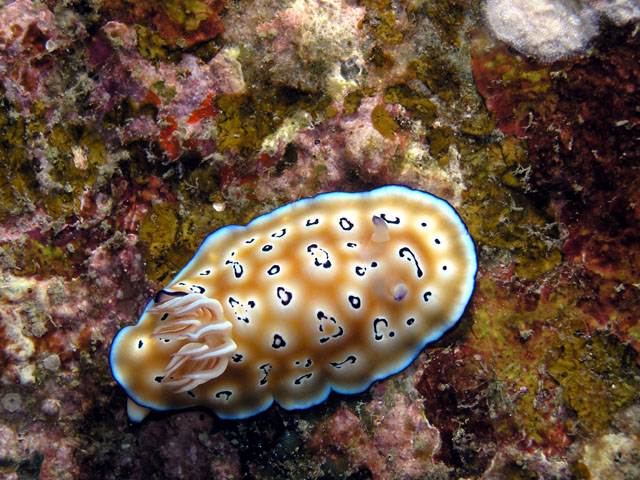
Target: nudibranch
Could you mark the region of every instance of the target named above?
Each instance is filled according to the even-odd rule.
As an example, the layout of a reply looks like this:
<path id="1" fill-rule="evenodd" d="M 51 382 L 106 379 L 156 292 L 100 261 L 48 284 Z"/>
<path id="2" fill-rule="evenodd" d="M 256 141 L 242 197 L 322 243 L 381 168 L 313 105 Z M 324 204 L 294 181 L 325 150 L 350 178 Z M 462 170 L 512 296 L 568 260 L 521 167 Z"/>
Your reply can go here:
<path id="1" fill-rule="evenodd" d="M 474 288 L 477 262 L 474 244 L 462 220 L 447 202 L 427 193 L 400 186 L 387 186 L 365 193 L 328 193 L 294 202 L 255 219 L 246 226 L 227 226 L 210 235 L 182 271 L 149 302 L 137 325 L 123 328 L 113 341 L 110 357 L 113 376 L 129 395 L 128 412 L 131 419 L 140 422 L 150 409 L 163 410 L 205 405 L 222 418 L 244 418 L 266 410 L 275 401 L 286 409 L 305 408 L 322 402 L 332 390 L 341 393 L 363 392 L 372 382 L 398 372 L 411 363 L 427 343 L 437 339 L 460 319 Z"/>

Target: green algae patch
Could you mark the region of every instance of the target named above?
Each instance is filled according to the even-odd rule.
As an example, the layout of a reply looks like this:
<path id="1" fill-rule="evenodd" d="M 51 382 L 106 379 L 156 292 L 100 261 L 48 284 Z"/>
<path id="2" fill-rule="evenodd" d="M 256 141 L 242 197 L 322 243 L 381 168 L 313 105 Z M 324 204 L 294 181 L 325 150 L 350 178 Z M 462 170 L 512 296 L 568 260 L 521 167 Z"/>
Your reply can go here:
<path id="1" fill-rule="evenodd" d="M 350 92 L 346 95 L 344 100 L 343 115 L 350 115 L 356 112 L 359 107 L 362 100 L 365 96 L 365 93 L 361 90 L 357 90 Z"/>
<path id="2" fill-rule="evenodd" d="M 164 62 L 176 62 L 180 60 L 182 56 L 182 52 L 176 49 L 164 39 L 155 31 L 148 27 L 143 25 L 136 25 L 135 29 L 137 38 L 136 47 L 142 57 L 155 63 Z"/>
<path id="3" fill-rule="evenodd" d="M 449 104 L 460 95 L 460 78 L 456 67 L 447 59 L 434 52 L 424 54 L 420 57 L 409 62 L 407 69 L 410 78 L 414 78 L 424 83 L 432 92 L 440 97 Z"/>
<path id="4" fill-rule="evenodd" d="M 155 202 L 142 219 L 139 230 L 139 239 L 145 259 L 145 271 L 147 279 L 157 284 L 165 283 L 187 264 L 207 236 L 222 227 L 233 224 L 243 225 L 262 213 L 262 204 L 252 199 L 250 186 L 243 190 L 243 197 L 228 206 L 219 189 L 219 174 L 215 165 L 203 165 L 193 170 L 172 189 L 178 201 Z M 227 206 L 221 211 L 216 210 L 212 204 L 220 204 Z"/>
<path id="5" fill-rule="evenodd" d="M 451 144 L 454 140 L 454 134 L 453 130 L 447 127 L 441 127 L 437 128 L 434 128 L 428 131 L 427 136 L 430 148 L 430 152 L 432 155 L 437 157 L 447 153 Z"/>
<path id="6" fill-rule="evenodd" d="M 3 164 L 3 173 L 0 177 L 0 220 L 5 220 L 10 217 L 19 215 L 34 208 L 33 200 L 38 188 L 38 183 L 36 175 L 37 169 L 36 162 L 29 158 L 25 141 L 26 126 L 22 117 L 10 115 L 11 105 L 0 95 L 0 146 L 0 154 Z"/>
<path id="7" fill-rule="evenodd" d="M 637 354 L 631 346 L 623 343 L 614 335 L 602 332 L 597 332 L 590 336 L 579 330 L 570 335 L 565 335 L 561 343 L 554 348 L 551 354 L 549 372 L 562 387 L 564 403 L 576 414 L 576 419 L 567 420 L 571 430 L 576 428 L 583 433 L 590 435 L 606 430 L 617 412 L 640 398 L 640 367 L 637 362 Z"/>
<path id="8" fill-rule="evenodd" d="M 470 119 L 465 119 L 460 126 L 460 131 L 465 134 L 476 137 L 481 137 L 489 135 L 493 132 L 497 125 L 497 122 L 494 116 L 483 109 L 483 111 L 475 115 Z"/>
<path id="9" fill-rule="evenodd" d="M 465 20 L 465 13 L 467 5 L 467 0 L 437 0 L 434 2 L 429 2 L 424 11 L 442 40 L 448 44 L 456 47 L 460 47 L 460 32 Z"/>
<path id="10" fill-rule="evenodd" d="M 399 127 L 395 120 L 390 117 L 385 109 L 384 105 L 378 104 L 372 111 L 371 118 L 374 128 L 383 136 L 388 139 L 392 139 L 395 138 L 395 133 Z"/>
<path id="11" fill-rule="evenodd" d="M 194 0 L 183 0 L 175 1 L 168 2 L 158 2 L 171 20 L 184 27 L 188 31 L 192 31 L 197 29 L 203 21 L 215 13 L 205 2 Z"/>
<path id="12" fill-rule="evenodd" d="M 560 242 L 558 227 L 546 205 L 537 204 L 531 196 L 527 195 L 528 181 L 532 167 L 524 144 L 513 137 L 507 137 L 499 144 L 495 144 L 467 156 L 472 169 L 471 180 L 463 194 L 466 209 L 462 212 L 466 225 L 479 246 L 509 253 L 515 263 L 516 273 L 522 280 L 530 280 L 538 278 L 554 269 L 563 260 L 559 250 Z"/>
<path id="13" fill-rule="evenodd" d="M 384 102 L 389 104 L 398 103 L 407 109 L 410 115 L 421 120 L 426 127 L 432 124 L 438 116 L 437 107 L 429 99 L 427 95 L 416 91 L 404 83 L 400 83 L 387 87 L 384 92 L 383 97 Z"/>
<path id="14" fill-rule="evenodd" d="M 382 70 L 390 70 L 396 62 L 391 55 L 386 52 L 380 45 L 373 45 L 369 51 L 366 59 L 376 67 Z"/>
<path id="15" fill-rule="evenodd" d="M 228 150 L 248 155 L 259 149 L 264 138 L 274 132 L 283 122 L 287 118 L 302 110 L 308 112 L 314 116 L 325 114 L 330 105 L 330 98 L 322 93 L 314 93 L 296 89 L 282 87 L 277 89 L 238 95 L 223 94 L 215 98 L 215 105 L 220 111 L 215 121 L 218 137 L 218 147 L 220 151 Z"/>
<path id="16" fill-rule="evenodd" d="M 362 2 L 366 9 L 365 21 L 369 26 L 375 38 L 390 44 L 397 44 L 402 43 L 404 39 L 404 34 L 396 27 L 397 20 L 396 15 L 393 9 L 391 0 L 363 0 Z"/>

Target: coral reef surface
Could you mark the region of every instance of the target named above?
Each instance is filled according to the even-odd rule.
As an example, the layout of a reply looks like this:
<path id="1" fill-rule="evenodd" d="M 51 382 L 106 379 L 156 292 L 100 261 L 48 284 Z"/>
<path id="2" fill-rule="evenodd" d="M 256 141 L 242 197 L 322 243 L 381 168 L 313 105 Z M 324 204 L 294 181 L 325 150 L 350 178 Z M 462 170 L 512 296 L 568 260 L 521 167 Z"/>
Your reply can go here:
<path id="1" fill-rule="evenodd" d="M 165 0 L 5 0 L 0 7 L 0 363 L 0 477 L 10 479 L 212 479 L 560 479 L 639 478 L 640 306 L 640 112 L 640 42 L 637 1 L 548 1 L 534 3 L 469 0 Z M 128 421 L 125 394 L 111 376 L 108 358 L 112 338 L 121 327 L 135 324 L 146 303 L 184 266 L 208 234 L 225 225 L 242 224 L 281 205 L 326 191 L 365 191 L 387 184 L 403 184 L 444 198 L 460 212 L 476 244 L 480 268 L 471 302 L 458 325 L 425 349 L 409 367 L 356 395 L 333 395 L 310 409 L 288 411 L 276 406 L 248 420 L 221 420 L 205 408 L 152 414 L 139 425 Z M 558 13 L 549 21 L 527 17 L 555 5 Z M 501 35 L 490 18 L 519 33 L 510 39 Z M 536 26 L 557 30 L 542 42 Z"/>

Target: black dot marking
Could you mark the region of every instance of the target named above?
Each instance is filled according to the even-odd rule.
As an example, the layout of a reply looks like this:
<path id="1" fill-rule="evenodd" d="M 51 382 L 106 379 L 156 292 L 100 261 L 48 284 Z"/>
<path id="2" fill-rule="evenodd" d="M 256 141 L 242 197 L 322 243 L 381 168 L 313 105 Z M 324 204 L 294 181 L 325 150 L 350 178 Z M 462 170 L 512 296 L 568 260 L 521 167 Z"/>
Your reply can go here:
<path id="1" fill-rule="evenodd" d="M 366 272 L 366 267 L 358 266 L 355 267 L 355 272 L 357 276 L 364 276 L 364 275 Z"/>
<path id="2" fill-rule="evenodd" d="M 406 324 L 409 326 L 413 325 L 415 322 L 415 318 L 412 317 L 406 320 Z"/>
<path id="3" fill-rule="evenodd" d="M 386 327 L 389 327 L 389 323 L 386 318 L 377 317 L 379 318 L 375 318 L 373 322 L 374 338 L 377 342 L 382 340 L 384 336 L 382 333 L 378 332 L 378 324 L 381 323 Z M 390 333 L 389 336 L 393 336 Z M 389 332 L 392 333 L 394 332 Z"/>
<path id="4" fill-rule="evenodd" d="M 356 363 L 357 359 L 357 357 L 353 355 L 349 355 L 346 359 L 341 362 L 330 362 L 331 365 L 337 369 L 342 369 L 345 364 L 349 364 L 352 365 Z"/>
<path id="5" fill-rule="evenodd" d="M 170 300 L 173 298 L 182 297 L 188 294 L 185 292 L 173 292 L 165 290 L 161 290 L 154 296 L 154 302 L 160 304 Z M 183 281 L 178 285 L 186 285 Z"/>
<path id="6" fill-rule="evenodd" d="M 200 273 L 199 275 L 202 276 L 207 276 L 211 274 L 211 270 L 209 269 L 205 270 L 205 271 Z"/>
<path id="7" fill-rule="evenodd" d="M 357 296 L 353 295 L 349 295 L 348 300 L 353 309 L 359 309 L 361 306 L 361 299 Z"/>
<path id="8" fill-rule="evenodd" d="M 441 243 L 439 239 L 436 238 L 435 241 L 435 243 L 439 245 Z"/>
<path id="9" fill-rule="evenodd" d="M 341 217 L 339 221 L 339 225 L 342 230 L 346 231 L 350 231 L 354 226 L 354 224 L 345 217 Z"/>
<path id="10" fill-rule="evenodd" d="M 206 289 L 204 287 L 197 285 L 193 285 L 190 287 L 190 291 L 194 293 L 198 293 L 201 294 L 205 293 Z"/>
<path id="11" fill-rule="evenodd" d="M 399 224 L 400 222 L 399 216 L 394 219 L 389 219 L 387 218 L 385 213 L 382 213 L 380 216 L 386 223 L 391 224 Z"/>
<path id="12" fill-rule="evenodd" d="M 378 265 L 378 263 L 374 261 L 374 262 L 371 263 L 371 267 L 374 268 L 376 268 Z"/>
<path id="13" fill-rule="evenodd" d="M 242 321 L 246 323 L 250 323 L 250 319 L 246 316 L 242 316 L 243 313 L 247 313 L 245 308 L 243 312 L 241 309 L 245 306 L 241 302 L 232 297 L 228 297 L 228 301 L 230 305 L 234 310 L 235 315 L 237 320 Z M 255 302 L 251 300 L 247 303 L 250 308 L 255 308 Z"/>
<path id="14" fill-rule="evenodd" d="M 304 366 L 307 368 L 311 366 L 313 363 L 311 359 L 307 359 Z"/>
<path id="15" fill-rule="evenodd" d="M 429 298 L 432 294 L 432 292 L 430 291 L 426 291 L 423 295 L 424 302 L 428 302 L 429 300 Z"/>
<path id="16" fill-rule="evenodd" d="M 390 336 L 388 337 L 393 337 L 395 336 L 395 332 L 394 331 L 390 331 L 388 335 Z"/>
<path id="17" fill-rule="evenodd" d="M 190 397 L 195 398 L 196 398 L 196 396 L 192 391 L 188 391 L 186 392 Z"/>
<path id="18" fill-rule="evenodd" d="M 413 261 L 414 265 L 415 263 L 417 277 L 420 278 L 423 276 L 423 272 L 420 267 L 417 259 L 409 247 L 404 247 L 399 250 L 399 255 L 402 259 L 406 257 L 408 261 Z"/>
<path id="19" fill-rule="evenodd" d="M 281 335 L 277 334 L 275 334 L 273 338 L 272 348 L 277 349 L 282 348 L 286 346 L 286 342 Z"/>
<path id="20" fill-rule="evenodd" d="M 297 366 L 298 366 L 302 363 L 298 360 L 297 360 L 293 363 Z"/>
<path id="21" fill-rule="evenodd" d="M 237 353 L 232 357 L 232 361 L 235 363 L 240 363 L 242 360 L 244 355 Z"/>
<path id="22" fill-rule="evenodd" d="M 169 313 L 166 313 L 161 317 L 160 321 L 164 321 L 169 317 Z"/>
<path id="23" fill-rule="evenodd" d="M 294 380 L 294 384 L 296 385 L 300 385 L 303 380 L 311 378 L 313 374 L 312 373 L 309 373 L 302 375 Z"/>
<path id="24" fill-rule="evenodd" d="M 165 339 L 163 341 L 166 343 L 168 343 L 172 340 L 168 339 Z"/>
<path id="25" fill-rule="evenodd" d="M 225 396 L 224 400 L 230 400 L 228 399 L 232 396 L 232 392 L 227 390 L 223 391 L 221 391 L 217 392 L 214 396 L 219 399 L 223 396 Z"/>
<path id="26" fill-rule="evenodd" d="M 305 226 L 307 227 L 320 224 L 319 223 L 319 218 L 316 218 L 316 219 L 312 221 L 311 219 L 307 219 L 306 222 Z"/>
<path id="27" fill-rule="evenodd" d="M 251 239 L 245 241 L 245 244 L 250 244 L 254 242 L 255 240 L 255 238 L 251 238 Z"/>
<path id="28" fill-rule="evenodd" d="M 357 244 L 353 242 L 347 242 L 346 245 L 348 248 L 353 248 L 357 247 Z"/>
<path id="29" fill-rule="evenodd" d="M 338 330 L 335 334 L 328 336 L 320 337 L 319 341 L 322 345 L 332 338 L 338 338 L 344 334 L 344 329 L 338 325 Z M 336 320 L 333 316 L 327 316 L 323 311 L 319 310 L 317 313 L 317 317 L 321 322 L 327 320 L 334 324 L 338 324 Z M 324 334 L 325 329 L 323 324 L 319 324 L 319 331 Z"/>
<path id="30" fill-rule="evenodd" d="M 447 270 L 447 266 L 443 266 L 442 269 L 442 270 L 446 271 Z"/>
<path id="31" fill-rule="evenodd" d="M 267 271 L 268 275 L 272 276 L 280 272 L 280 266 L 276 264 L 273 264 Z"/>
<path id="32" fill-rule="evenodd" d="M 243 274 L 244 270 L 242 265 L 239 262 L 235 261 L 227 260 L 224 265 L 228 265 L 231 264 L 232 266 L 235 278 L 241 278 Z"/>
<path id="33" fill-rule="evenodd" d="M 280 286 L 278 287 L 277 288 L 277 296 L 283 306 L 285 306 L 289 305 L 292 299 L 293 294 L 285 289 L 284 287 Z"/>
<path id="34" fill-rule="evenodd" d="M 232 257 L 236 255 L 234 254 L 237 252 L 233 251 L 230 253 L 231 258 Z"/>
<path id="35" fill-rule="evenodd" d="M 282 228 L 280 232 L 272 233 L 271 236 L 273 238 L 281 238 L 286 235 L 286 228 Z"/>
<path id="36" fill-rule="evenodd" d="M 164 378 L 164 376 L 157 376 L 153 379 L 158 383 L 161 383 Z"/>
<path id="37" fill-rule="evenodd" d="M 311 254 L 314 258 L 314 265 L 320 267 L 320 266 L 326 269 L 330 268 L 332 264 L 331 263 L 328 252 L 321 248 L 315 243 L 307 246 L 306 251 Z"/>
<path id="38" fill-rule="evenodd" d="M 259 385 L 264 385 L 267 383 L 267 379 L 268 375 L 272 368 L 272 365 L 269 363 L 265 363 L 258 368 L 263 371 L 264 375 L 263 378 L 259 381 Z"/>
<path id="39" fill-rule="evenodd" d="M 181 282 L 177 285 L 181 286 L 185 286 L 186 284 L 185 282 Z M 183 293 L 185 292 L 181 292 L 179 293 Z"/>
<path id="40" fill-rule="evenodd" d="M 141 349 L 143 345 L 143 341 L 141 340 L 139 340 L 138 345 L 138 349 Z"/>
<path id="41" fill-rule="evenodd" d="M 273 249 L 273 245 L 269 244 L 265 244 L 261 249 L 263 252 L 267 252 L 272 250 Z"/>
<path id="42" fill-rule="evenodd" d="M 426 222 L 422 222 L 421 225 L 423 227 L 427 227 L 427 223 Z"/>

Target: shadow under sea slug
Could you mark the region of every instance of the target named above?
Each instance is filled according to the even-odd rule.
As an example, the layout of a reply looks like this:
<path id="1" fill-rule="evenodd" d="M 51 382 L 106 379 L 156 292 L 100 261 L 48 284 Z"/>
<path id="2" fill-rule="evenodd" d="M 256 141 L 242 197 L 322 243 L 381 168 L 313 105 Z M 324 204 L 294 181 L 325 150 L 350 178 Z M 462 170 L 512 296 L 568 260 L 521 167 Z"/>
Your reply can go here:
<path id="1" fill-rule="evenodd" d="M 463 222 L 449 204 L 433 195 L 399 186 L 387 186 L 365 193 L 330 193 L 292 203 L 253 220 L 246 226 L 227 226 L 210 235 L 176 278 L 149 302 L 137 325 L 122 329 L 114 339 L 111 351 L 112 373 L 129 395 L 128 412 L 131 419 L 140 422 L 150 409 L 163 410 L 205 405 L 222 418 L 244 418 L 266 410 L 275 400 L 286 409 L 305 408 L 324 401 L 332 389 L 341 393 L 363 392 L 373 381 L 393 374 L 408 366 L 428 342 L 434 341 L 459 320 L 472 294 L 477 267 L 475 246 Z"/>

